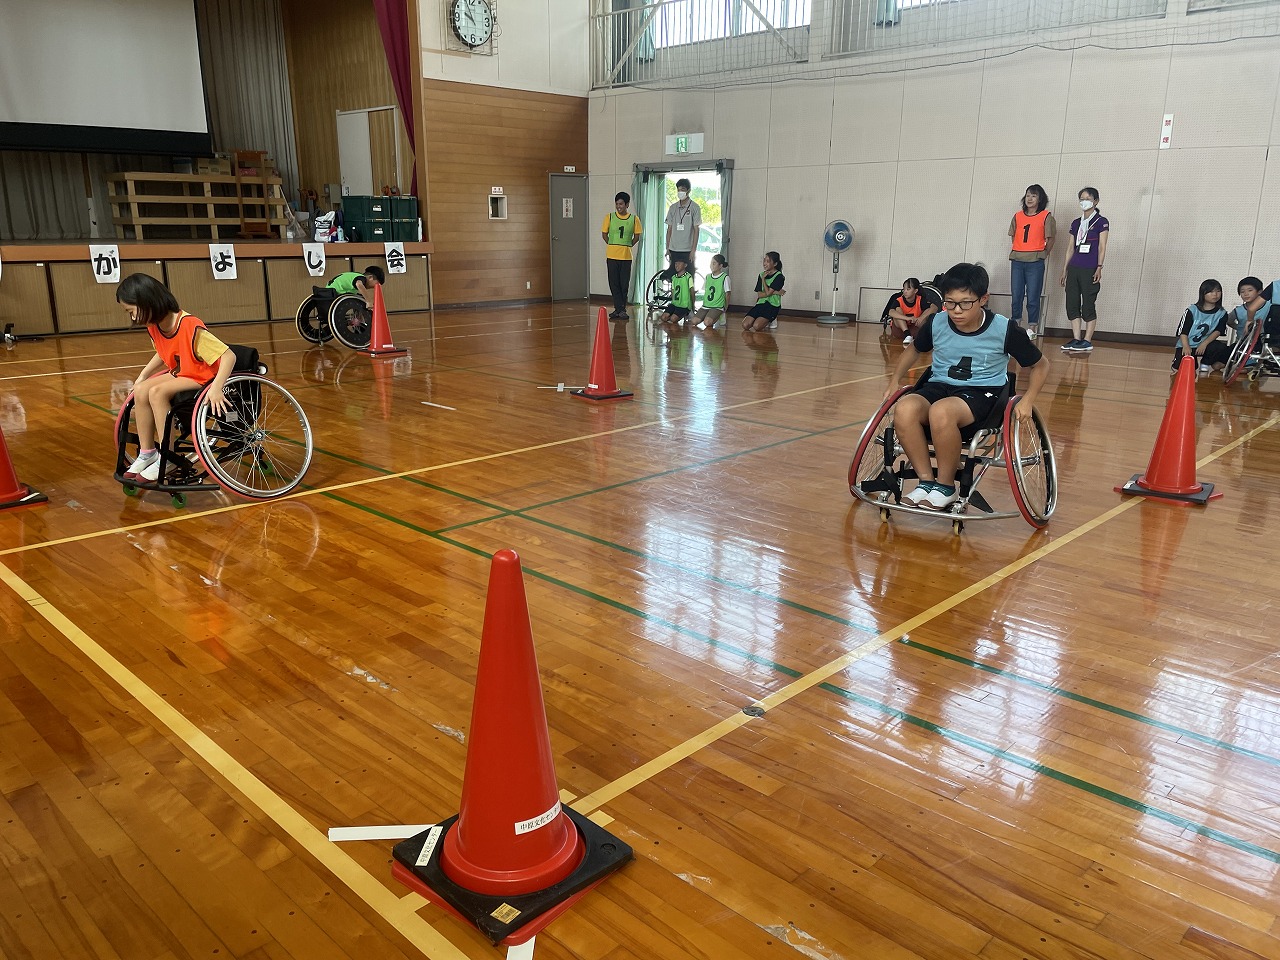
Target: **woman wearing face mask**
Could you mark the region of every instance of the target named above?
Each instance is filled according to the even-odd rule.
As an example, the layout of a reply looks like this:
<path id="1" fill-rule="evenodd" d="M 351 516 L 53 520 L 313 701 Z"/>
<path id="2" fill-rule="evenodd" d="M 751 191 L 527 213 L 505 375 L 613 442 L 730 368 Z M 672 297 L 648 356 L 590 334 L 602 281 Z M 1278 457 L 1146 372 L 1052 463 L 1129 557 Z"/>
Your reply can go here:
<path id="1" fill-rule="evenodd" d="M 691 273 L 695 268 L 693 254 L 696 249 L 701 220 L 701 212 L 699 204 L 690 197 L 691 182 L 686 178 L 681 178 L 676 183 L 678 200 L 669 207 L 666 216 L 666 242 L 669 262 L 672 266 L 678 260 L 684 260 L 689 266 Z"/>
<path id="2" fill-rule="evenodd" d="M 1073 249 L 1060 277 L 1060 284 L 1066 289 L 1066 308 L 1073 335 L 1071 340 L 1061 347 L 1065 352 L 1087 353 L 1093 350 L 1092 339 L 1096 322 L 1096 299 L 1099 291 L 1109 232 L 1109 222 L 1098 210 L 1099 192 L 1094 187 L 1085 187 L 1077 194 L 1082 215 L 1071 223 Z"/>

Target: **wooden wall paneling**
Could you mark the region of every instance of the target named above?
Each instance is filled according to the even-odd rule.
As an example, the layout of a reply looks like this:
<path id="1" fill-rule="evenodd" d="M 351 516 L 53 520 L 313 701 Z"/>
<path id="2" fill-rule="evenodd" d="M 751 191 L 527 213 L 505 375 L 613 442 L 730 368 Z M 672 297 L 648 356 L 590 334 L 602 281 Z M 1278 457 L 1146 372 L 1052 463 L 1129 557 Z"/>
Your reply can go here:
<path id="1" fill-rule="evenodd" d="M 49 268 L 54 295 L 54 303 L 60 333 L 126 329 L 131 325 L 123 309 L 115 300 L 116 284 L 96 282 L 88 260 L 81 262 L 50 263 Z M 163 281 L 163 267 L 155 261 L 130 262 L 121 264 L 122 277 L 135 273 L 143 273 Z M 206 272 L 210 269 L 208 259 L 201 262 Z M 8 268 L 6 268 L 6 286 L 8 282 Z"/>
<path id="2" fill-rule="evenodd" d="M 301 186 L 315 189 L 323 201 L 325 184 L 341 182 L 336 133 L 336 111 L 393 105 L 396 100 L 372 4 L 366 0 L 282 0 Z"/>
<path id="3" fill-rule="evenodd" d="M 313 286 L 324 286 L 338 274 L 352 270 L 351 258 L 335 256 L 326 250 L 326 269 L 323 277 L 313 277 L 309 274 L 302 257 L 285 260 L 273 259 L 266 261 L 266 275 L 270 293 L 271 319 L 284 319 L 293 320 L 302 301 L 311 295 Z"/>
<path id="4" fill-rule="evenodd" d="M 428 257 L 409 255 L 406 259 L 406 273 L 398 275 L 387 274 L 383 290 L 384 303 L 388 311 L 425 311 L 431 309 L 430 282 L 428 270 Z M 353 270 L 363 272 L 369 265 L 378 266 L 386 271 L 386 258 L 356 257 L 353 261 Z"/>
<path id="5" fill-rule="evenodd" d="M 6 263 L 3 268 L 3 281 L 0 285 L 0 327 L 13 322 L 16 336 L 54 333 L 53 311 L 50 298 L 45 266 L 41 264 L 18 264 Z"/>
<path id="6" fill-rule="evenodd" d="M 565 165 L 587 170 L 587 99 L 434 80 L 423 80 L 423 125 L 429 185 L 431 238 L 437 247 L 431 261 L 432 291 L 436 305 L 550 298 L 549 174 L 562 172 Z M 491 186 L 502 186 L 508 199 L 508 220 L 488 220 L 488 198 Z"/>
<path id="7" fill-rule="evenodd" d="M 168 263 L 169 286 L 184 309 L 196 315 L 210 325 L 217 323 L 262 320 L 267 318 L 264 265 L 260 259 L 237 258 L 237 280 L 215 280 L 208 261 L 182 261 Z"/>

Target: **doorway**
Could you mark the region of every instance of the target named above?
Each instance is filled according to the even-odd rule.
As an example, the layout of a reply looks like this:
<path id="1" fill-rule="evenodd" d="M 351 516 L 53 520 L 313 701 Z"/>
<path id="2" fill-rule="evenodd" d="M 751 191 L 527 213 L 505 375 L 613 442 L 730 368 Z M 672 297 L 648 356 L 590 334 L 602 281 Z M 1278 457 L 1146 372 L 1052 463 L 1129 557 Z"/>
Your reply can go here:
<path id="1" fill-rule="evenodd" d="M 730 260 L 729 216 L 733 165 L 733 160 L 718 160 L 697 164 L 637 165 L 633 193 L 637 200 L 634 208 L 644 227 L 632 279 L 631 303 L 643 298 L 648 281 L 655 272 L 666 267 L 666 212 L 677 199 L 676 182 L 686 177 L 691 183 L 690 197 L 700 205 L 701 219 L 693 268 L 701 279 L 710 272 L 710 259 L 718 253 Z"/>
<path id="2" fill-rule="evenodd" d="M 402 194 L 401 181 L 403 153 L 400 114 L 395 105 L 347 111 L 337 111 L 336 120 L 340 175 L 345 194 L 359 196 L 381 195 L 393 192 Z"/>
<path id="3" fill-rule="evenodd" d="M 551 289 L 553 301 L 588 298 L 590 286 L 588 184 L 586 175 L 550 174 Z"/>

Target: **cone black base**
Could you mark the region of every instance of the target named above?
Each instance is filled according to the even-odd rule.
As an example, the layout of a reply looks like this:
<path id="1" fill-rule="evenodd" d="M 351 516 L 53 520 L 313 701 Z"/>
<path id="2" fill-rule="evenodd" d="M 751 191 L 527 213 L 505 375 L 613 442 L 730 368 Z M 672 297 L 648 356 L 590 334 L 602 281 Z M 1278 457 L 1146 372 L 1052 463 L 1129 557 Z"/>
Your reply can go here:
<path id="1" fill-rule="evenodd" d="M 358 352 L 370 357 L 387 357 L 404 356 L 410 352 L 406 349 L 398 349 L 392 348 L 390 349 L 375 350 L 371 349 Z"/>
<path id="2" fill-rule="evenodd" d="M 1202 483 L 1200 491 L 1192 493 L 1183 494 L 1159 491 L 1142 486 L 1139 482 L 1146 474 L 1136 474 L 1123 486 L 1113 488 L 1117 493 L 1132 495 L 1163 499 L 1192 504 L 1205 504 L 1211 500 L 1221 498 L 1223 493 L 1214 493 L 1214 485 L 1210 483 Z"/>
<path id="3" fill-rule="evenodd" d="M 19 491 L 20 495 L 16 498 L 0 501 L 0 510 L 29 506 L 48 502 L 48 497 L 30 487 L 22 486 Z"/>
<path id="4" fill-rule="evenodd" d="M 524 942 L 562 913 L 571 903 L 633 857 L 631 847 L 585 817 L 566 806 L 563 810 L 582 836 L 585 852 L 581 863 L 568 877 L 546 889 L 518 896 L 507 896 L 480 894 L 456 884 L 446 876 L 440 863 L 444 838 L 457 822 L 457 815 L 439 824 L 443 828 L 425 864 L 418 866 L 417 861 L 431 831 L 426 831 L 395 845 L 393 875 L 407 886 L 475 926 L 495 944 L 510 940 L 515 943 Z"/>
<path id="5" fill-rule="evenodd" d="M 571 394 L 580 398 L 593 401 L 629 399 L 635 395 L 632 392 L 619 390 L 611 393 L 592 393 L 586 388 L 569 391 Z"/>

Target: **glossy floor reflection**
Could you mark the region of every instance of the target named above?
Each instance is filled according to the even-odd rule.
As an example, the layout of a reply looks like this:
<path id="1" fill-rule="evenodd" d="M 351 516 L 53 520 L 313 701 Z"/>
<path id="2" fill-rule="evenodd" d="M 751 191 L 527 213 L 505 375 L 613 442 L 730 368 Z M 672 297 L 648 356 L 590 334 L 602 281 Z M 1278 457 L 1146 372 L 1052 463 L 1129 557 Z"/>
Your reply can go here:
<path id="1" fill-rule="evenodd" d="M 1269 612 L 1280 455 L 1280 383 L 1196 384 L 1199 473 L 1226 494 L 1205 509 L 1121 499 L 1111 488 L 1146 467 L 1171 384 L 1167 350 L 1101 343 L 1091 356 L 1058 354 L 1039 405 L 1059 456 L 1060 508 L 1044 532 L 1015 520 L 970 525 L 957 537 L 947 522 L 899 515 L 886 522 L 847 494 L 848 460 L 900 350 L 864 324 L 835 329 L 794 321 L 762 333 L 615 322 L 608 331 L 619 382 L 635 400 L 595 405 L 570 396 L 588 374 L 595 311 L 581 304 L 392 316 L 404 358 L 382 362 L 301 341 L 289 324 L 227 326 L 228 339 L 253 345 L 309 413 L 317 449 L 304 491 L 263 505 L 206 494 L 179 511 L 159 494 L 130 499 L 110 480 L 113 416 L 150 351 L 143 337 L 123 333 L 23 342 L 0 355 L 0 423 L 19 477 L 51 496 L 48 507 L 0 514 L 0 841 L 0 955 L 7 957 L 490 957 L 488 943 L 391 881 L 388 843 L 328 844 L 328 826 L 428 822 L 457 812 L 490 556 L 508 546 L 522 556 L 558 776 L 565 794 L 637 849 L 637 859 L 537 937 L 539 958 L 1129 958 L 1280 957 L 1280 660 Z M 1009 500 L 1006 477 L 992 473 L 982 489 Z"/>

